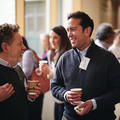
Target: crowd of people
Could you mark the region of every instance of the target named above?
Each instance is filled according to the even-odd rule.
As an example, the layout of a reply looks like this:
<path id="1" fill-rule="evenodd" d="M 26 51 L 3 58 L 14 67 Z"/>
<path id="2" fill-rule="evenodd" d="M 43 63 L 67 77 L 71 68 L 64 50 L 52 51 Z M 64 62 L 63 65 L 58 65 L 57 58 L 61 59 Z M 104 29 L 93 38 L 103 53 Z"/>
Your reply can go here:
<path id="1" fill-rule="evenodd" d="M 0 89 L 0 99 L 1 115 L 0 120 L 42 120 L 42 111 L 43 107 L 44 95 L 47 91 L 51 91 L 53 100 L 55 104 L 54 107 L 54 120 L 115 120 L 116 116 L 114 112 L 115 110 L 115 105 L 120 102 L 120 73 L 119 75 L 120 68 L 120 29 L 114 29 L 110 23 L 103 23 L 99 25 L 96 31 L 96 39 L 94 40 L 91 38 L 94 27 L 94 22 L 90 16 L 84 12 L 80 11 L 70 13 L 67 19 L 67 26 L 66 30 L 62 25 L 57 25 L 50 29 L 50 35 L 46 34 L 42 36 L 43 48 L 43 53 L 41 57 L 38 57 L 37 53 L 32 49 L 29 46 L 25 37 L 21 36 L 19 32 L 19 26 L 17 25 L 6 24 L 0 25 Z M 37 86 L 33 90 L 35 94 L 28 94 L 28 80 L 38 80 Z M 79 94 L 79 92 L 71 91 L 72 88 L 82 88 L 82 94 Z M 47 61 L 47 64 L 40 64 L 41 60 Z M 37 77 L 33 78 L 33 75 Z"/>

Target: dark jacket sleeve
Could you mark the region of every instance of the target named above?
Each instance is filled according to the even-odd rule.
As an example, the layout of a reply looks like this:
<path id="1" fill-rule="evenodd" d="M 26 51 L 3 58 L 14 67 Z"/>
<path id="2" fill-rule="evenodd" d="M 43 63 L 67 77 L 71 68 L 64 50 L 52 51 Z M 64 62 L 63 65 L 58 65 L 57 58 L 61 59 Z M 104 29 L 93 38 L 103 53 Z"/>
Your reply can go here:
<path id="1" fill-rule="evenodd" d="M 120 102 L 120 65 L 118 61 L 117 60 L 114 55 L 110 54 L 108 54 L 110 55 L 106 57 L 108 57 L 107 60 L 108 58 L 108 63 L 106 63 L 107 65 L 107 73 L 106 73 L 108 77 L 107 80 L 108 78 L 107 84 L 108 82 L 109 90 L 109 91 L 105 93 L 102 94 L 102 95 L 95 98 L 97 105 L 97 109 L 101 109 L 99 108 L 105 109 L 103 108 L 108 107 L 112 105 L 114 106 L 116 103 Z"/>
<path id="2" fill-rule="evenodd" d="M 65 89 L 63 76 L 62 75 L 62 70 L 61 72 L 62 66 L 62 59 L 59 59 L 59 60 L 56 67 L 56 71 L 54 76 L 52 80 L 51 81 L 51 89 L 53 96 L 60 100 L 64 101 L 64 95 L 66 91 Z"/>

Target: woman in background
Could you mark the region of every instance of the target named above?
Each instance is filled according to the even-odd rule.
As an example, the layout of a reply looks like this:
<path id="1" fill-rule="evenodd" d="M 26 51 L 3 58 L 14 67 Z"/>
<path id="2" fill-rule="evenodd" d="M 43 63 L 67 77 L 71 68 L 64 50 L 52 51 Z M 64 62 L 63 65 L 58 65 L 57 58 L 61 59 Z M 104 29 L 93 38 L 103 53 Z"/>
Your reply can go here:
<path id="1" fill-rule="evenodd" d="M 28 44 L 25 38 L 23 36 L 22 40 L 23 38 L 23 44 L 25 45 L 26 49 L 23 55 L 22 59 L 21 66 L 28 80 L 31 80 L 32 78 L 32 76 L 34 76 L 34 80 L 37 80 L 42 79 L 41 77 L 43 76 L 39 76 L 35 75 L 35 71 L 33 75 L 33 72 L 35 69 L 39 67 L 39 62 L 41 59 L 37 56 L 36 52 L 29 48 Z M 40 85 L 41 92 L 39 96 L 39 97 L 32 101 L 29 101 L 28 104 L 28 112 L 29 110 L 28 116 L 28 120 L 42 120 L 41 116 L 42 114 L 43 99 L 44 95 L 44 94 L 42 93 L 47 91 L 47 87 L 49 91 L 48 84 L 49 84 L 47 80 L 47 83 L 45 78 L 44 80 L 43 78 L 44 86 L 43 83 L 40 82 L 42 81 L 38 81 L 41 83 L 39 84 L 42 84 L 42 88 Z M 37 72 L 36 73 L 37 75 Z"/>
<path id="2" fill-rule="evenodd" d="M 71 45 L 71 44 L 67 35 L 67 32 L 64 27 L 60 25 L 61 26 L 56 26 L 51 29 L 50 34 L 50 42 L 52 49 L 49 51 L 48 56 L 48 60 L 49 66 L 45 64 L 42 67 L 42 71 L 47 73 L 49 75 L 47 75 L 49 79 L 52 79 L 54 74 L 56 65 L 61 55 L 67 51 L 68 50 L 72 48 Z M 55 102 L 54 115 L 55 120 L 61 120 L 63 115 L 64 107 L 64 102 L 59 100 L 55 98 L 54 97 Z"/>

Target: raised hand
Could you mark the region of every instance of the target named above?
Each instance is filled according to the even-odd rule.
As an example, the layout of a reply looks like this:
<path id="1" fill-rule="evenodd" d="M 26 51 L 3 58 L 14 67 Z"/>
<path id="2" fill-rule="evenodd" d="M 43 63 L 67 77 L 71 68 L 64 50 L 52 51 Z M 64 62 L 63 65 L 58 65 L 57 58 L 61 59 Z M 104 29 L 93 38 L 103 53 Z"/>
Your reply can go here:
<path id="1" fill-rule="evenodd" d="M 7 99 L 15 92 L 13 86 L 11 84 L 7 83 L 1 86 L 0 87 L 0 102 L 1 102 Z"/>

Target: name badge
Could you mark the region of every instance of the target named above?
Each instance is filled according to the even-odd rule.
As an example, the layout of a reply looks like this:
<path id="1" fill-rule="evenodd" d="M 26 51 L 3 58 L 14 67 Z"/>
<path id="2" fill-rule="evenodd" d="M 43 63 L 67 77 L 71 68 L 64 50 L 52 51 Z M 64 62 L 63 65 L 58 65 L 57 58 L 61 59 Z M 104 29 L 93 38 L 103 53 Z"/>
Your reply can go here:
<path id="1" fill-rule="evenodd" d="M 90 61 L 90 58 L 83 56 L 80 63 L 79 68 L 84 69 L 82 70 L 86 70 L 88 65 Z"/>

